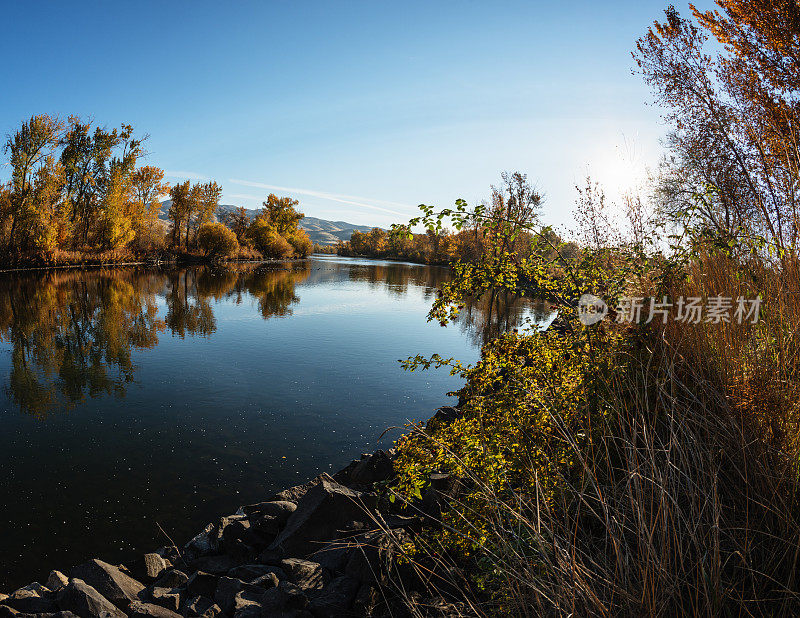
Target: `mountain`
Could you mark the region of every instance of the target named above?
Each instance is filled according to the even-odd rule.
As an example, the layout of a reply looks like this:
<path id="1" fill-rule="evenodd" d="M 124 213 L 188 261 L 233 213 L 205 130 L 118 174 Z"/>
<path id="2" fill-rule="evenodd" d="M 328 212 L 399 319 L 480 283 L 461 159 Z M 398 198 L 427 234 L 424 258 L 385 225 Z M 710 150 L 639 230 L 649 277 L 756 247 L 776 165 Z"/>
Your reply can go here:
<path id="1" fill-rule="evenodd" d="M 305 216 L 299 223 L 299 227 L 307 232 L 312 242 L 323 245 L 335 244 L 340 241 L 345 241 L 349 240 L 354 230 L 369 232 L 374 227 L 354 224 L 342 221 L 332 221 L 309 216 Z M 172 200 L 166 200 L 161 203 L 159 218 L 163 220 L 168 220 L 167 213 Z M 218 213 L 226 213 L 232 211 L 239 207 L 234 205 L 225 204 L 218 206 Z M 247 214 L 252 218 L 256 215 L 257 209 L 246 209 Z"/>

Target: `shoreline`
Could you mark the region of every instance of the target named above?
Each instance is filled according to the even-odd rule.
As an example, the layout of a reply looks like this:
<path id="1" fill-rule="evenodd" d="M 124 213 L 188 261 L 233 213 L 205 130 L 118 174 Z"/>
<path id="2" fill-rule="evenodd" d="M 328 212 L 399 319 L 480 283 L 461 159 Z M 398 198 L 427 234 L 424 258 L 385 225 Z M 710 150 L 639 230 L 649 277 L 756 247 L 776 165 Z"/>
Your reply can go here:
<path id="1" fill-rule="evenodd" d="M 44 585 L 36 581 L 7 594 L 0 594 L 0 617 L 29 615 L 70 617 L 153 616 L 164 618 L 285 616 L 316 617 L 389 615 L 406 609 L 410 593 L 417 599 L 430 594 L 425 585 L 399 557 L 402 543 L 425 526 L 437 513 L 440 491 L 432 487 L 422 501 L 422 507 L 409 515 L 386 499 L 378 487 L 395 477 L 393 450 L 362 455 L 334 474 L 323 473 L 305 483 L 281 490 L 259 503 L 240 506 L 236 513 L 220 516 L 180 547 L 161 529 L 170 544 L 116 566 L 95 557 L 66 571 L 52 570 Z M 456 407 L 440 407 L 429 421 L 448 422 L 462 413 Z M 440 606 L 445 601 L 431 597 L 428 602 Z"/>
<path id="2" fill-rule="evenodd" d="M 250 259 L 217 261 L 200 259 L 196 260 L 171 260 L 154 263 L 147 261 L 90 263 L 72 264 L 60 264 L 44 266 L 30 266 L 6 268 L 0 268 L 0 273 L 31 272 L 53 270 L 76 269 L 84 270 L 91 269 L 139 266 L 157 267 L 170 266 L 181 267 L 195 265 L 203 265 L 207 266 L 233 264 L 261 264 L 295 262 L 301 262 L 307 260 L 311 256 L 304 258 L 296 258 L 284 260 L 280 259 Z"/>

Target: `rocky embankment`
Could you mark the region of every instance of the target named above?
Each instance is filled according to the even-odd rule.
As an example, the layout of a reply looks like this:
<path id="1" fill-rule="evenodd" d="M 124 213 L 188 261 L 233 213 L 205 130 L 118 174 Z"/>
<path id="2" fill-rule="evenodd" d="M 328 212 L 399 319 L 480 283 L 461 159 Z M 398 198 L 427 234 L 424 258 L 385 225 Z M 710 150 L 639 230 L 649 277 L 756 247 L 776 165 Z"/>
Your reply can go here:
<path id="1" fill-rule="evenodd" d="M 113 565 L 96 558 L 64 572 L 52 571 L 44 584 L 36 582 L 0 597 L 0 616 L 121 617 L 286 617 L 385 616 L 406 615 L 409 602 L 440 616 L 455 609 L 427 591 L 425 583 L 405 561 L 396 560 L 397 548 L 431 520 L 438 507 L 437 489 L 432 488 L 414 513 L 401 512 L 375 490 L 376 484 L 394 477 L 392 452 L 378 451 L 353 462 L 333 476 L 323 474 L 308 483 L 285 490 L 260 503 L 243 506 L 236 512 L 211 523 L 182 547 L 165 546 L 124 565 Z M 459 412 L 455 408 L 441 408 L 431 421 L 447 421 Z"/>

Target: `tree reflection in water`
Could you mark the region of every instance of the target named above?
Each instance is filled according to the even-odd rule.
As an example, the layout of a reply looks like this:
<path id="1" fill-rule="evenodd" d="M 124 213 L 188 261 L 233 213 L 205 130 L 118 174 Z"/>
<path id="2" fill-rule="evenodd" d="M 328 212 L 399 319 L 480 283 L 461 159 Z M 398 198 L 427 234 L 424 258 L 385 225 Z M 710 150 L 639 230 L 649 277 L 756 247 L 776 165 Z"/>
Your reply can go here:
<path id="1" fill-rule="evenodd" d="M 166 270 L 128 268 L 7 274 L 0 277 L 0 342 L 10 345 L 11 363 L 6 389 L 9 398 L 25 413 L 42 419 L 52 412 L 70 409 L 89 397 L 104 395 L 123 397 L 127 387 L 134 379 L 133 351 L 157 347 L 160 333 L 167 331 L 176 337 L 211 337 L 217 328 L 213 304 L 227 300 L 239 304 L 248 298 L 257 300 L 259 312 L 264 319 L 292 316 L 292 306 L 299 302 L 298 287 L 333 281 L 360 281 L 402 297 L 413 287 L 429 299 L 448 276 L 448 269 L 395 263 L 352 263 L 315 260 L 281 264 L 245 264 L 227 267 L 195 267 Z M 519 326 L 527 315 L 541 321 L 548 308 L 526 300 L 494 296 L 467 303 L 459 319 L 462 329 L 478 344 L 502 331 Z M 159 298 L 167 306 L 163 317 L 159 316 Z"/>

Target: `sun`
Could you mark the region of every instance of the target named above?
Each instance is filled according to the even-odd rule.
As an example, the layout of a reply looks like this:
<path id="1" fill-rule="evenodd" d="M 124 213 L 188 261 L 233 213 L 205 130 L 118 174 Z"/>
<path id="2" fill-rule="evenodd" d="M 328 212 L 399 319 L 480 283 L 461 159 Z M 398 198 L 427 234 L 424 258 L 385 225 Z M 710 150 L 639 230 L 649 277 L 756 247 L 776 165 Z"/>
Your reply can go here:
<path id="1" fill-rule="evenodd" d="M 639 192 L 647 178 L 648 170 L 642 158 L 630 142 L 626 141 L 621 144 L 616 144 L 603 148 L 599 154 L 592 162 L 589 168 L 589 172 L 593 181 L 599 182 L 606 194 L 610 196 L 618 196 Z"/>

